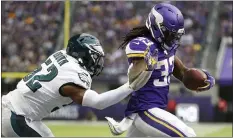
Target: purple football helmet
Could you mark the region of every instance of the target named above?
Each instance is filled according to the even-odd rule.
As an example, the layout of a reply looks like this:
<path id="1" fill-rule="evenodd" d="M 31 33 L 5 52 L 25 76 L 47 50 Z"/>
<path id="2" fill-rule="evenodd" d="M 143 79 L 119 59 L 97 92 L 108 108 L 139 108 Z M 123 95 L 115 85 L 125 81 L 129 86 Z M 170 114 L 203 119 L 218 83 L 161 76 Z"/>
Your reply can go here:
<path id="1" fill-rule="evenodd" d="M 150 12 L 146 21 L 146 27 L 150 30 L 151 34 L 155 40 L 162 44 L 162 47 L 167 50 L 169 51 L 173 49 L 176 49 L 179 45 L 179 41 L 181 37 L 184 33 L 184 19 L 182 14 L 179 9 L 174 6 L 170 4 L 165 3 L 162 3 L 155 5 Z"/>

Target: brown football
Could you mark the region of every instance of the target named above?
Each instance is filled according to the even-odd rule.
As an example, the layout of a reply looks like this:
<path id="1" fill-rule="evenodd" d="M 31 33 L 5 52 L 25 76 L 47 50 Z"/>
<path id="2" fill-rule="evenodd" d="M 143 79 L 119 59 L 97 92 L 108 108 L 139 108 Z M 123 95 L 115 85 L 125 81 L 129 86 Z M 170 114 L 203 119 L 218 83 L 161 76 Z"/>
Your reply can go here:
<path id="1" fill-rule="evenodd" d="M 207 85 L 206 84 L 204 81 L 205 81 L 207 77 L 205 73 L 202 70 L 198 69 L 192 68 L 190 69 L 184 73 L 183 82 L 186 88 L 188 88 L 188 89 L 196 91 L 198 87 L 202 87 Z"/>

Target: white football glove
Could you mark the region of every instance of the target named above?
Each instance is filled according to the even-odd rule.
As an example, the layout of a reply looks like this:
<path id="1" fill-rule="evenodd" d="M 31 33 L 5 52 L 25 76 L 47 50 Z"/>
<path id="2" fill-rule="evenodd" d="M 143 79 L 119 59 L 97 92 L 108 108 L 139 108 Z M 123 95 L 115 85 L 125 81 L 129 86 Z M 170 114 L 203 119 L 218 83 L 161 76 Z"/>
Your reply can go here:
<path id="1" fill-rule="evenodd" d="M 108 121 L 108 125 L 113 136 L 114 135 L 121 135 L 121 134 L 125 132 L 121 130 L 120 131 L 119 124 L 119 123 L 114 120 L 114 119 L 109 117 L 105 117 Z"/>
<path id="2" fill-rule="evenodd" d="M 108 123 L 110 130 L 113 135 L 119 135 L 123 134 L 127 129 L 128 131 L 128 129 L 132 124 L 134 120 L 134 119 L 136 116 L 136 114 L 133 114 L 129 117 L 125 117 L 120 123 L 116 122 L 113 118 L 108 117 L 104 117 L 108 120 Z"/>

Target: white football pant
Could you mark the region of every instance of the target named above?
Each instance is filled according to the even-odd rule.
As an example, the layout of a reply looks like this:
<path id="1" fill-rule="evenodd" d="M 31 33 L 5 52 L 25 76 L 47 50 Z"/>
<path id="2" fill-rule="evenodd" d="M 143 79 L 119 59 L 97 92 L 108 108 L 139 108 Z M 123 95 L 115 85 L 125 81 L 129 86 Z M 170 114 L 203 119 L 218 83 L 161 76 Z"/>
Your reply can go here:
<path id="1" fill-rule="evenodd" d="M 51 131 L 45 124 L 40 121 L 31 121 L 28 119 L 22 116 L 16 114 L 10 110 L 7 106 L 7 104 L 11 104 L 6 102 L 9 102 L 3 99 L 5 98 L 2 98 L 2 135 L 5 137 L 54 137 L 54 136 Z"/>
<path id="2" fill-rule="evenodd" d="M 183 122 L 180 120 L 174 115 L 164 110 L 157 108 L 153 108 L 146 111 L 141 112 L 137 113 L 137 114 L 132 125 L 129 129 L 127 133 L 127 137 L 144 137 L 148 136 L 157 137 L 195 137 L 196 135 L 193 129 L 189 127 Z"/>

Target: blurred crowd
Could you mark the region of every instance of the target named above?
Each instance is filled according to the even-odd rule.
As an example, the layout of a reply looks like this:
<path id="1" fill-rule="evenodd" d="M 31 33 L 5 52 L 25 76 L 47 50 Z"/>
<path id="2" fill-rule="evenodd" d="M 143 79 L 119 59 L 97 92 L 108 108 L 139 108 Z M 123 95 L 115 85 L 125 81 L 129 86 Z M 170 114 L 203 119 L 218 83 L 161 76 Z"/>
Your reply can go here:
<path id="1" fill-rule="evenodd" d="M 31 71 L 37 64 L 42 62 L 47 56 L 53 52 L 56 46 L 57 36 L 62 29 L 63 17 L 64 2 L 59 1 L 47 2 L 2 2 L 2 71 Z M 134 27 L 145 24 L 145 20 L 152 7 L 159 2 L 119 1 L 110 1 L 112 2 L 96 1 L 92 2 L 88 1 L 76 1 L 74 6 L 74 12 L 71 18 L 71 35 L 78 33 L 85 32 L 90 33 L 98 37 L 101 41 L 105 51 L 106 57 L 104 73 L 113 74 L 125 73 L 128 66 L 124 51 L 118 48 L 123 39 L 121 38 Z M 196 53 L 202 50 L 201 44 L 204 38 L 204 32 L 206 28 L 208 16 L 211 10 L 208 6 L 208 2 L 200 1 L 186 2 L 174 1 L 170 3 L 177 6 L 183 13 L 185 20 L 185 28 L 186 34 L 181 39 L 181 45 L 177 54 L 189 68 L 195 66 L 195 57 Z M 232 35 L 232 3 L 225 2 L 220 16 L 221 20 L 221 35 Z"/>
<path id="2" fill-rule="evenodd" d="M 232 33 L 233 27 L 232 29 L 233 19 L 232 21 L 233 15 L 233 9 L 232 11 L 233 5 L 232 1 L 224 1 L 222 4 L 220 16 L 221 23 L 220 21 L 221 29 L 221 34 L 219 35 L 224 36 L 231 36 L 233 35 Z"/>
<path id="3" fill-rule="evenodd" d="M 1 24 L 2 38 L 2 44 L 1 42 L 2 50 L 2 71 L 13 71 L 17 72 L 22 71 L 31 71 L 40 63 L 46 59 L 48 55 L 52 53 L 54 50 L 57 38 L 57 34 L 60 29 L 59 26 L 63 21 L 61 10 L 63 3 L 59 2 L 25 2 L 22 1 L 18 2 L 7 1 L 2 3 L 2 14 L 1 12 L 2 20 Z"/>
<path id="4" fill-rule="evenodd" d="M 125 73 L 128 66 L 124 51 L 118 48 L 123 39 L 122 37 L 131 29 L 136 26 L 145 25 L 145 21 L 151 9 L 157 2 L 137 2 L 115 1 L 113 2 L 77 2 L 75 7 L 79 7 L 75 11 L 74 16 L 73 23 L 71 31 L 72 34 L 83 32 L 88 32 L 97 36 L 98 36 L 103 44 L 106 54 L 106 62 L 104 72 L 112 74 L 118 74 L 123 72 Z M 201 43 L 204 35 L 204 31 L 206 27 L 209 11 L 208 6 L 206 2 L 201 2 L 197 1 L 193 2 L 177 2 L 170 2 L 177 6 L 182 12 L 184 16 L 185 20 L 185 26 L 186 34 L 182 37 L 181 42 L 181 47 L 179 48 L 178 55 L 188 67 L 193 67 L 195 62 L 195 58 L 196 52 L 201 51 Z"/>

